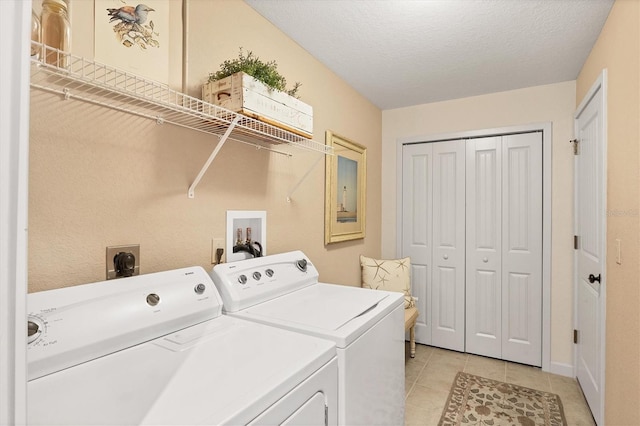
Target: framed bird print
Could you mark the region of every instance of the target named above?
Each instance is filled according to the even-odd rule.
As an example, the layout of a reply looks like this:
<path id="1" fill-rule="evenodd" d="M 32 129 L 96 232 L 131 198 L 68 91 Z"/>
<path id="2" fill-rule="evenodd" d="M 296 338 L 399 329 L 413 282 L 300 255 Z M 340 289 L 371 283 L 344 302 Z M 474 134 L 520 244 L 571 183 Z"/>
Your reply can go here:
<path id="1" fill-rule="evenodd" d="M 338 242 L 365 238 L 366 175 L 366 147 L 356 143 L 327 130 L 325 135 L 326 139 L 326 145 L 333 147 L 334 155 L 326 157 L 325 181 L 325 245 Z"/>
<path id="2" fill-rule="evenodd" d="M 169 68 L 170 0 L 95 0 L 94 8 L 95 18 L 95 60 L 105 64 L 140 76 L 152 80 L 167 84 L 169 83 Z"/>

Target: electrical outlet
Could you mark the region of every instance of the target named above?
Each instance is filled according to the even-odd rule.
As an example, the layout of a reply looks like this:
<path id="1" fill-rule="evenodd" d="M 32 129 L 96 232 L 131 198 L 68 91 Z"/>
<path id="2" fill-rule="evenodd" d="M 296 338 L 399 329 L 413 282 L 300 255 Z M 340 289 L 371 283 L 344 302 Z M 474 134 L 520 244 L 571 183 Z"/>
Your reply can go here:
<path id="1" fill-rule="evenodd" d="M 106 280 L 117 278 L 139 275 L 140 271 L 140 245 L 122 245 L 120 246 L 108 246 L 106 249 Z"/>
<path id="2" fill-rule="evenodd" d="M 217 264 L 217 255 L 218 249 L 220 249 L 224 250 L 224 238 L 214 238 L 216 237 L 212 238 L 211 255 L 211 264 Z M 222 256 L 220 259 L 220 263 L 222 263 Z"/>

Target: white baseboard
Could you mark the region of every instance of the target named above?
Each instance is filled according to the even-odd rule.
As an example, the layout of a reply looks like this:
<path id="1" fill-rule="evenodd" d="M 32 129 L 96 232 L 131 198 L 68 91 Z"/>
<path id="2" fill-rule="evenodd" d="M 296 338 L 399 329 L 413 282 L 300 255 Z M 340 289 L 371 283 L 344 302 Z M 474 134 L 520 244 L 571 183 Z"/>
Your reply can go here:
<path id="1" fill-rule="evenodd" d="M 551 373 L 568 377 L 575 377 L 574 372 L 574 367 L 572 364 L 568 364 L 556 362 L 551 362 L 549 366 L 548 372 Z"/>

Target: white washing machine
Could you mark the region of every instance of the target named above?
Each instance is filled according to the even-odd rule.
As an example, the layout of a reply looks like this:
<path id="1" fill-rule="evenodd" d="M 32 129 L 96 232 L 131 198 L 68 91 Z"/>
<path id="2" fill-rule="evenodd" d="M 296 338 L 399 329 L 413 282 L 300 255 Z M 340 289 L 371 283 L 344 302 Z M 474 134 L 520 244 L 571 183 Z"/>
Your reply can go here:
<path id="1" fill-rule="evenodd" d="M 339 376 L 339 423 L 346 425 L 404 425 L 404 400 L 405 396 L 404 373 L 404 303 L 403 294 L 320 283 L 317 269 L 301 251 L 285 253 L 218 265 L 213 268 L 212 277 L 223 299 L 225 313 L 231 316 L 331 340 L 337 344 Z"/>
<path id="2" fill-rule="evenodd" d="M 337 363 L 335 346 L 332 342 L 221 315 L 221 300 L 205 269 L 194 267 L 36 293 L 28 294 L 28 425 L 153 425 L 337 424 Z"/>

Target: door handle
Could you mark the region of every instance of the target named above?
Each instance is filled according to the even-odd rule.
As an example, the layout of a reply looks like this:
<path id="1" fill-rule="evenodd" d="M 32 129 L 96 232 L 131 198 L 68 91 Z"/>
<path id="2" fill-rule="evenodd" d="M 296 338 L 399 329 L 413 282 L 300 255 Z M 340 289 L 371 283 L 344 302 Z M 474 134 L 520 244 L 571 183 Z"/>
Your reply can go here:
<path id="1" fill-rule="evenodd" d="M 600 283 L 601 283 L 601 276 L 599 273 L 598 276 L 594 276 L 593 274 L 590 274 L 588 278 L 588 279 L 590 283 L 594 283 L 596 281 Z"/>

